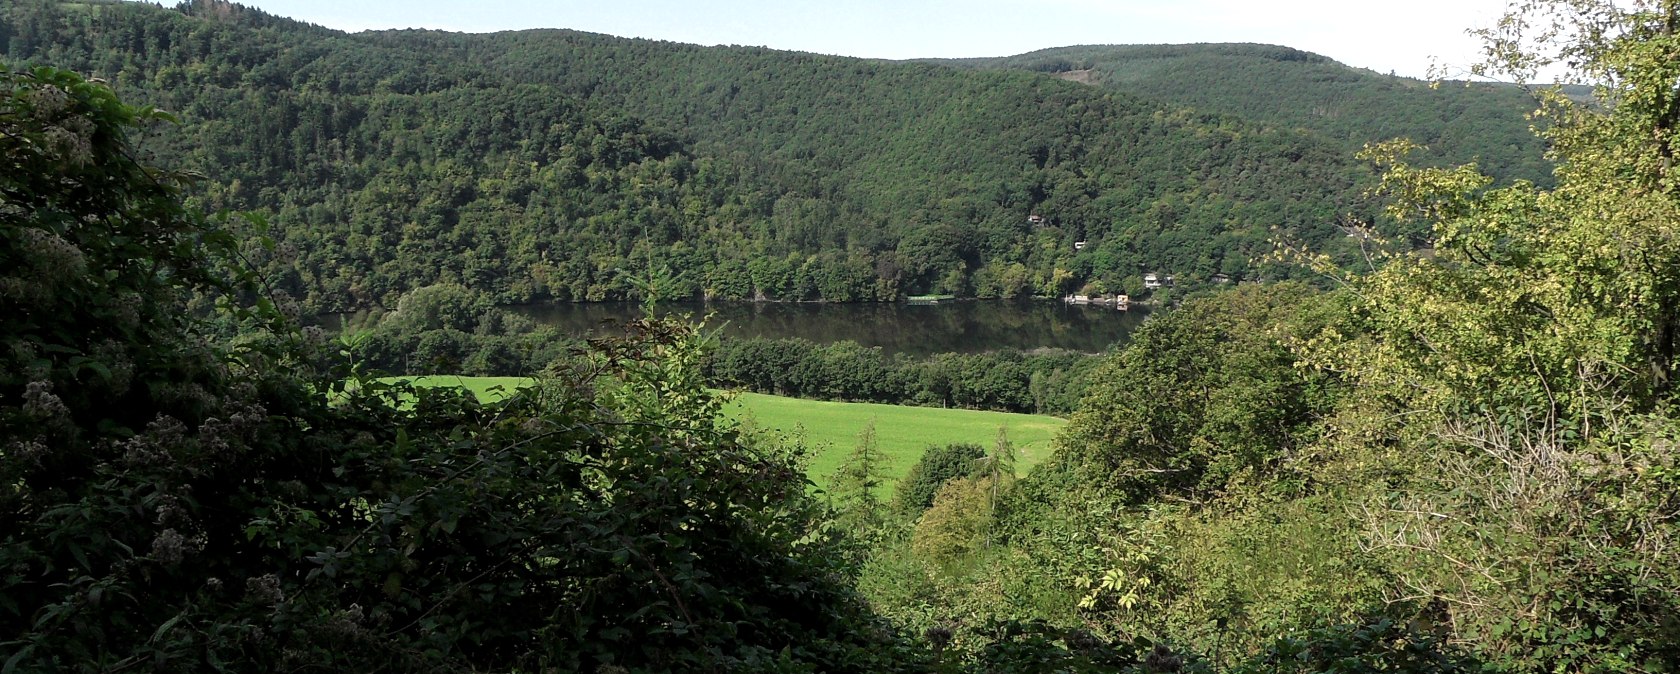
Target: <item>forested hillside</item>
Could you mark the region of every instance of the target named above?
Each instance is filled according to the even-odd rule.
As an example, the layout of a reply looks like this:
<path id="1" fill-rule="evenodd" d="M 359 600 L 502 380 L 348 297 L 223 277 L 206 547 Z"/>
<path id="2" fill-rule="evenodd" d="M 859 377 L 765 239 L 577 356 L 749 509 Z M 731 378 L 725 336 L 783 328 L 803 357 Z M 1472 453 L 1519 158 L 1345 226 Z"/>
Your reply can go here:
<path id="1" fill-rule="evenodd" d="M 1252 278 L 1275 237 L 1344 253 L 1353 246 L 1339 226 L 1380 217 L 1361 195 L 1370 177 L 1341 141 L 1025 73 L 845 59 L 747 48 L 707 48 L 561 31 L 471 35 L 411 31 L 347 35 L 208 0 L 168 10 L 146 5 L 24 0 L 0 11 L 0 52 L 13 63 L 53 63 L 109 80 L 128 97 L 178 114 L 182 122 L 143 143 L 158 160 L 207 174 L 194 203 L 267 212 L 283 245 L 262 264 L 311 310 L 394 304 L 404 291 L 455 281 L 504 301 L 611 299 L 641 295 L 631 278 L 660 277 L 659 294 L 731 298 L 885 300 L 931 291 L 984 297 L 1141 290 L 1141 274 L 1156 270 L 1193 284 L 1220 275 Z"/>
<path id="2" fill-rule="evenodd" d="M 1427 147 L 1417 155 L 1420 161 L 1440 165 L 1475 164 L 1499 180 L 1526 179 L 1543 185 L 1551 183 L 1551 165 L 1543 157 L 1543 141 L 1532 132 L 1526 114 L 1535 108 L 1533 97 L 1518 87 L 1448 81 L 1437 84 L 1357 69 L 1316 54 L 1280 46 L 1252 44 L 1195 44 L 1191 45 L 1096 45 L 1055 48 L 1002 58 L 949 60 L 939 62 L 977 68 L 1012 69 L 1039 72 L 1208 112 L 1236 115 L 1254 122 L 1313 131 L 1327 139 L 1344 142 L 1351 153 L 1363 145 L 1404 137 Z"/>
<path id="3" fill-rule="evenodd" d="M 1036 672 L 1060 665 L 1137 674 L 1180 670 L 1189 657 L 1142 640 L 1118 641 L 1025 619 L 986 626 L 984 649 L 954 648 L 950 630 L 914 637 L 879 616 L 854 587 L 868 551 L 849 506 L 836 513 L 830 503 L 872 503 L 837 486 L 833 500 L 808 491 L 801 449 L 730 423 L 699 369 L 708 344 L 696 325 L 637 320 L 629 337 L 601 339 L 568 356 L 541 385 L 488 405 L 452 388 L 417 388 L 368 373 L 351 334 L 334 341 L 298 327 L 295 314 L 247 261 L 231 220 L 183 204 L 189 175 L 136 161 L 133 136 L 163 114 L 123 104 L 106 85 L 43 66 L 24 72 L 0 68 L 0 378 L 0 603 L 0 652 L 13 672 L 438 671 L 569 672 Z M 1460 661 L 1427 640 L 1398 649 L 1386 643 L 1360 647 L 1360 654 Z M 944 468 L 915 471 L 930 486 L 974 454 L 959 447 Z M 216 322 L 239 333 L 227 341 L 188 302 L 215 306 Z M 1238 674 L 1272 671 L 1266 657 L 1226 670 Z M 848 459 L 835 474 L 874 479 Z M 995 454 L 981 475 L 1008 474 Z"/>
<path id="4" fill-rule="evenodd" d="M 0 31 L 11 59 L 52 57 L 112 78 L 106 83 L 61 68 L 0 68 L 0 672 L 448 671 L 598 673 L 729 672 L 1243 674 L 1666 674 L 1680 671 L 1680 55 L 1680 1 L 1539 0 L 1515 7 L 1489 39 L 1489 69 L 1516 77 L 1553 64 L 1596 86 L 1594 104 L 1546 88 L 1537 113 L 1558 168 L 1547 186 L 1442 165 L 1406 140 L 1382 143 L 1349 160 L 1307 131 L 1271 132 L 1228 118 L 1158 111 L 1141 100 L 1039 75 L 685 47 L 565 33 L 345 35 L 208 2 L 176 10 L 99 3 L 7 4 Z M 1240 213 L 1350 208 L 1307 176 L 1357 189 L 1352 161 L 1369 162 L 1386 229 L 1428 238 L 1428 250 L 1371 249 L 1350 269 L 1330 251 L 1349 240 L 1303 221 L 1279 231 L 1309 246 L 1276 255 L 1327 282 L 1244 283 L 1153 314 L 1125 346 L 1103 356 L 1001 353 L 893 361 L 856 346 L 751 339 L 718 346 L 695 324 L 647 319 L 573 349 L 495 305 L 523 295 L 697 292 L 737 275 L 749 293 L 819 297 L 869 286 L 873 297 L 989 277 L 963 255 L 914 271 L 947 247 L 981 249 L 999 198 L 970 221 L 866 219 L 907 206 L 882 190 L 851 191 L 883 157 L 802 125 L 829 68 L 886 112 L 832 125 L 889 149 L 925 151 L 933 168 L 963 157 L 919 117 L 944 112 L 953 127 L 1010 111 L 1035 122 L 964 143 L 1004 155 L 1053 128 L 1042 161 L 1027 153 L 1021 176 L 1084 176 L 1098 192 L 1066 213 L 1136 208 L 1107 190 L 1153 198 L 1145 218 L 1072 256 L 1057 182 L 1020 208 L 1053 222 L 1021 233 L 1069 283 L 1107 281 L 1093 261 L 1122 249 L 1118 233 L 1188 237 L 1207 203 L 1231 208 L 1215 241 L 1259 245 Z M 715 380 L 812 395 L 1073 410 L 1050 455 L 1028 473 L 1011 438 L 927 448 L 886 500 L 885 455 L 869 431 L 813 491 L 806 442 L 729 422 Z M 486 369 L 545 361 L 540 384 L 495 402 L 380 376 L 369 365 L 428 352 Z M 370 332 L 301 329 L 290 291 L 401 302 Z M 661 68 L 720 69 L 745 111 L 699 104 L 681 125 L 682 92 L 647 93 Z M 203 211 L 247 202 L 271 213 L 281 241 L 262 238 L 262 218 Z M 804 229 L 790 198 L 837 210 L 828 227 Z M 944 175 L 958 202 L 922 205 L 928 217 L 973 205 L 970 185 Z M 189 120 L 123 102 L 120 91 L 177 107 Z M 1147 219 L 1162 201 L 1193 197 L 1171 221 Z M 573 220 L 531 219 L 520 239 L 512 218 L 554 208 Z M 974 94 L 969 106 L 889 93 Z M 609 55 L 636 81 L 599 76 Z M 195 185 L 179 168 L 220 168 Z"/>

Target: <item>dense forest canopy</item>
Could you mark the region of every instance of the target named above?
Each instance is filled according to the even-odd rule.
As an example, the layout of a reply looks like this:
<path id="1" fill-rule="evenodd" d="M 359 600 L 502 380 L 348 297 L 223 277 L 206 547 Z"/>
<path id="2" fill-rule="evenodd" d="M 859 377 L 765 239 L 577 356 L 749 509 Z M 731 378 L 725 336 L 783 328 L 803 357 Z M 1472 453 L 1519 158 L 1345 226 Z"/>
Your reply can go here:
<path id="1" fill-rule="evenodd" d="M 1237 116 L 1252 122 L 1309 130 L 1329 140 L 1342 142 L 1349 153 L 1366 144 L 1404 137 L 1424 146 L 1417 159 L 1436 165 L 1476 164 L 1481 170 L 1502 181 L 1522 179 L 1546 185 L 1551 183 L 1551 164 L 1543 158 L 1543 140 L 1530 131 L 1533 100 L 1522 88 L 1489 83 L 1431 82 L 1383 75 L 1341 64 L 1323 56 L 1282 46 L 1251 44 L 1200 44 L 1192 45 L 1096 45 L 1053 48 L 1004 58 L 939 61 L 969 67 L 1040 72 L 1204 111 Z"/>
<path id="2" fill-rule="evenodd" d="M 210 176 L 194 196 L 196 206 L 267 212 L 283 247 L 259 264 L 311 310 L 395 305 L 404 292 L 436 283 L 458 283 L 506 302 L 616 299 L 642 294 L 628 279 L 668 269 L 661 294 L 736 299 L 888 300 L 929 292 L 988 297 L 1142 291 L 1142 274 L 1157 270 L 1186 284 L 1291 273 L 1261 265 L 1277 238 L 1351 255 L 1350 226 L 1382 217 L 1364 193 L 1371 176 L 1336 135 L 1225 116 L 1220 105 L 1102 90 L 1029 73 L 849 59 L 748 48 L 708 48 L 556 30 L 470 35 L 415 31 L 344 34 L 209 0 L 167 9 L 140 3 L 75 3 L 23 0 L 0 10 L 0 54 L 13 63 L 50 63 L 106 79 L 129 97 L 179 114 L 181 126 L 157 130 L 143 145 L 156 159 Z M 1430 125 L 1437 99 L 1419 89 L 1411 123 Z M 1502 99 L 1476 106 L 1521 105 Z"/>

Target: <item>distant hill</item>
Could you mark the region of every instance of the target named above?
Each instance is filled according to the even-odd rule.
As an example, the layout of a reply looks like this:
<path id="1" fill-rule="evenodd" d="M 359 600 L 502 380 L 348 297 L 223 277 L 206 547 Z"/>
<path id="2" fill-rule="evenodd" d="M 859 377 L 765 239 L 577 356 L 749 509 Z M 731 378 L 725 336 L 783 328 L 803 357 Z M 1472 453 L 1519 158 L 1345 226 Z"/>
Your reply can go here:
<path id="1" fill-rule="evenodd" d="M 1256 122 L 1309 130 L 1356 148 L 1362 144 L 1404 136 L 1429 147 L 1429 156 L 1438 162 L 1458 164 L 1476 161 L 1483 171 L 1502 179 L 1525 179 L 1550 185 L 1550 165 L 1542 158 L 1543 145 L 1531 132 L 1525 115 L 1536 107 L 1532 97 L 1514 86 L 1446 81 L 1433 88 L 1428 82 L 1350 67 L 1323 56 L 1286 47 L 1255 44 L 1188 44 L 1184 45 L 1098 45 L 1055 48 L 1010 57 L 938 61 L 962 67 L 1035 71 L 1205 111 L 1239 116 Z"/>
<path id="2" fill-rule="evenodd" d="M 341 33 L 215 0 L 198 0 L 170 10 L 143 3 L 99 4 L 23 0 L 0 7 L 0 53 L 9 64 L 52 63 L 107 79 L 129 99 L 179 112 L 184 121 L 144 144 L 162 161 L 208 175 L 196 203 L 268 213 L 281 243 L 275 254 L 253 253 L 279 284 L 317 310 L 393 304 L 408 289 L 456 281 L 509 301 L 625 299 L 646 292 L 731 299 L 888 300 L 929 292 L 989 297 L 1140 290 L 1144 272 L 1172 273 L 1184 285 L 1261 275 L 1259 261 L 1280 237 L 1343 255 L 1352 248 L 1339 225 L 1379 217 L 1363 193 L 1373 178 L 1352 156 L 1345 134 L 1164 99 L 1142 87 L 1099 88 L 1029 72 L 829 57 L 756 48 L 703 47 L 558 30 L 472 35 L 427 31 Z M 1415 86 L 1420 101 L 1449 100 Z"/>

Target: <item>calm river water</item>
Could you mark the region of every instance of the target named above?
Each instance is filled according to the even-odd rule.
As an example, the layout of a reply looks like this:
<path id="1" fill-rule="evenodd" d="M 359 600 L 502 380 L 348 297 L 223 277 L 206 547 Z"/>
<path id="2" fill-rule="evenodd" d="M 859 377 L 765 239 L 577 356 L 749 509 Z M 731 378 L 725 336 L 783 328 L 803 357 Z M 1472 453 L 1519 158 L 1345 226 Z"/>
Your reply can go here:
<path id="1" fill-rule="evenodd" d="M 710 326 L 721 325 L 728 336 L 778 338 L 801 337 L 821 344 L 849 340 L 889 352 L 922 355 L 944 352 L 980 352 L 1009 348 L 1024 350 L 1046 347 L 1096 353 L 1125 340 L 1147 315 L 1141 308 L 1126 312 L 1095 306 L 1070 306 L 1057 301 L 1021 301 L 975 300 L 923 305 L 900 303 L 825 304 L 821 303 L 675 303 L 661 306 L 657 313 L 686 313 L 698 317 L 711 313 Z M 551 303 L 507 308 L 572 334 L 582 335 L 601 330 L 604 321 L 620 321 L 642 315 L 639 303 Z"/>

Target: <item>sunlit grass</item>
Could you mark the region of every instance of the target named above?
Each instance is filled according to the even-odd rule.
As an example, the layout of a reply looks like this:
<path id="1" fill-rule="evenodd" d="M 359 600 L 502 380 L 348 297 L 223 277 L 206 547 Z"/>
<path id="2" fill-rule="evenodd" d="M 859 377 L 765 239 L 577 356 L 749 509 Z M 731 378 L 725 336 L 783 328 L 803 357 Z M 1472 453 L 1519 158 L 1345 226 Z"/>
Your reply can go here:
<path id="1" fill-rule="evenodd" d="M 789 433 L 800 427 L 813 448 L 808 474 L 821 486 L 855 445 L 858 435 L 869 422 L 874 421 L 877 446 L 888 459 L 886 474 L 895 480 L 902 477 L 930 445 L 975 443 L 989 450 L 994 445 L 999 427 L 1003 427 L 1018 456 L 1017 470 L 1023 474 L 1049 455 L 1051 440 L 1067 420 L 1049 416 L 862 403 L 818 401 L 741 392 L 727 408 L 729 415 L 766 429 Z"/>
<path id="2" fill-rule="evenodd" d="M 518 388 L 535 384 L 536 379 L 525 377 L 491 377 L 448 375 L 426 375 L 409 377 L 389 377 L 389 381 L 408 381 L 418 387 L 438 387 L 451 386 L 469 390 L 481 401 L 487 402 L 500 400 L 512 395 Z"/>
<path id="3" fill-rule="evenodd" d="M 995 443 L 999 427 L 1003 427 L 1018 456 L 1017 469 L 1022 474 L 1049 456 L 1051 440 L 1067 420 L 1049 416 L 864 403 L 827 402 L 752 393 L 734 393 L 724 412 L 742 424 L 785 437 L 798 432 L 811 449 L 807 473 L 820 487 L 855 446 L 859 434 L 869 422 L 874 421 L 877 446 L 888 461 L 884 472 L 892 481 L 902 477 L 930 445 L 973 443 L 990 450 Z M 484 401 L 500 400 L 536 380 L 519 377 L 480 377 L 448 375 L 390 378 L 410 381 L 417 386 L 449 386 L 465 388 Z"/>

